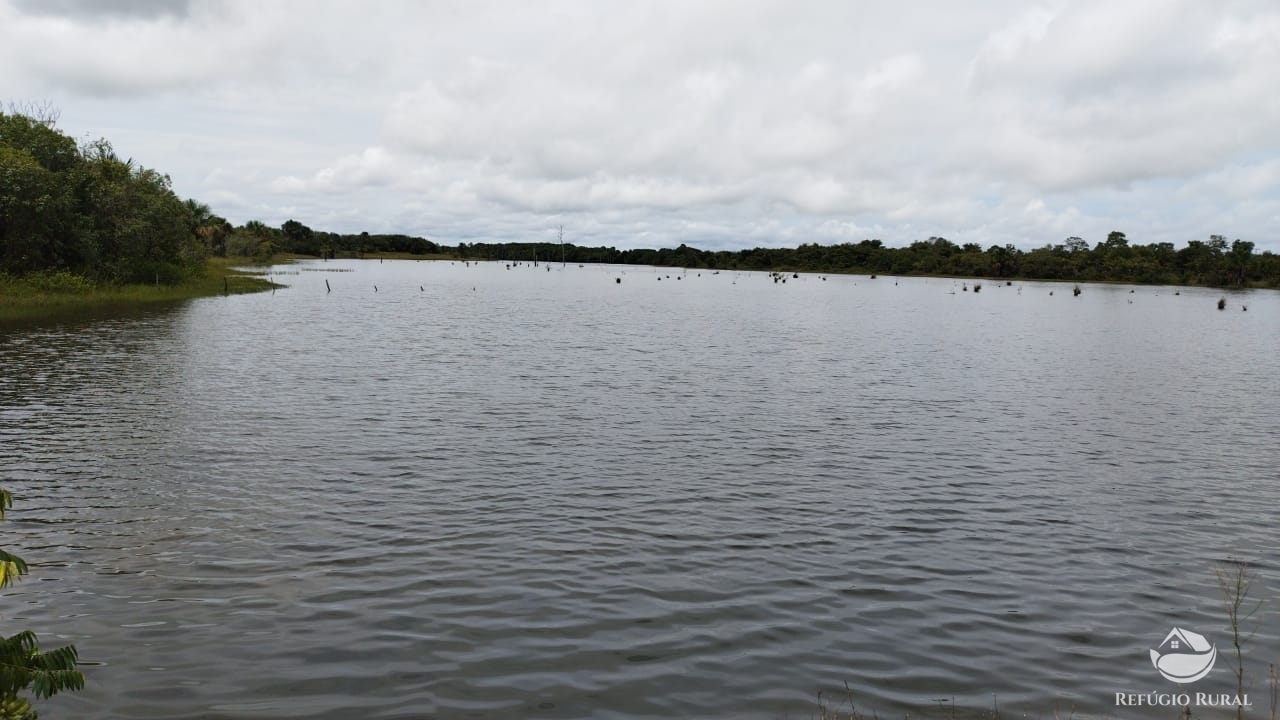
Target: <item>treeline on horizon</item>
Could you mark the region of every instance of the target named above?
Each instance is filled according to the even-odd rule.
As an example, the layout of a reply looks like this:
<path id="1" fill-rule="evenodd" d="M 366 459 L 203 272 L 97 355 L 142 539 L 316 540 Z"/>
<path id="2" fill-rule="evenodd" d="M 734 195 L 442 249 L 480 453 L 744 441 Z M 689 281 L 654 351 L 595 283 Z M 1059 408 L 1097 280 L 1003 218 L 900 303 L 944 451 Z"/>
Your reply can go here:
<path id="1" fill-rule="evenodd" d="M 1092 247 L 1079 236 L 1026 251 L 1011 245 L 983 247 L 975 243 L 958 244 L 936 236 L 899 248 L 887 247 L 878 239 L 832 245 L 805 244 L 798 247 L 708 251 L 683 245 L 673 249 L 621 249 L 541 242 L 438 244 L 425 238 L 401 234 L 339 233 L 316 231 L 293 219 L 276 228 L 255 220 L 236 227 L 199 201 L 180 199 L 171 189 L 170 177 L 118 157 L 108 141 L 101 139 L 80 144 L 55 129 L 56 113 L 9 112 L 0 114 L 0 273 L 17 276 L 64 271 L 97 281 L 177 283 L 204 272 L 208 256 L 268 259 L 279 253 L 324 257 L 359 257 L 389 253 L 513 262 L 530 261 L 625 264 L 733 270 L 767 270 L 1215 285 L 1280 287 L 1280 257 L 1270 252 L 1255 253 L 1253 242 L 1216 235 L 1175 248 L 1172 243 L 1131 244 L 1124 232 L 1115 231 Z"/>
<path id="2" fill-rule="evenodd" d="M 1179 250 L 1171 242 L 1132 246 L 1124 232 L 1115 231 L 1092 248 L 1079 236 L 1028 251 L 1009 245 L 984 248 L 975 243 L 958 245 L 942 237 L 931 237 L 901 248 L 887 247 L 878 239 L 832 245 L 805 244 L 795 248 L 758 248 L 736 251 L 704 251 L 682 244 L 678 248 L 617 250 L 611 247 L 581 247 L 551 243 L 515 243 L 459 245 L 454 251 L 459 257 L 505 261 L 541 261 L 558 262 L 634 264 L 713 269 L 954 276 L 1235 286 L 1259 285 L 1280 286 L 1280 257 L 1270 252 L 1255 254 L 1253 242 L 1213 235 L 1206 241 L 1192 240 Z"/>

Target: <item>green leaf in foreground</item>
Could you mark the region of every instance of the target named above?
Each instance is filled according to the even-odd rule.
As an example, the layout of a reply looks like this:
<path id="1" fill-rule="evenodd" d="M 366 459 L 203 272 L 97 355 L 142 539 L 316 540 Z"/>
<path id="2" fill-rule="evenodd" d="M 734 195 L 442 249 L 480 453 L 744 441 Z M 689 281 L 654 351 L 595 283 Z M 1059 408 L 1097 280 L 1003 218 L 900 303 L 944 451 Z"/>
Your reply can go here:
<path id="1" fill-rule="evenodd" d="M 63 691 L 81 690 L 86 682 L 83 674 L 76 669 L 78 654 L 75 646 L 67 646 L 44 652 L 39 649 L 36 635 L 30 631 L 23 631 L 8 637 L 0 636 L 0 720 L 36 720 L 38 715 L 24 694 L 29 693 L 38 699 L 44 699 Z M 27 564 L 19 557 L 0 549 L 0 587 L 8 585 L 27 573 Z M 0 488 L 0 520 L 4 520 L 4 511 L 12 506 L 12 496 L 6 491 Z"/>

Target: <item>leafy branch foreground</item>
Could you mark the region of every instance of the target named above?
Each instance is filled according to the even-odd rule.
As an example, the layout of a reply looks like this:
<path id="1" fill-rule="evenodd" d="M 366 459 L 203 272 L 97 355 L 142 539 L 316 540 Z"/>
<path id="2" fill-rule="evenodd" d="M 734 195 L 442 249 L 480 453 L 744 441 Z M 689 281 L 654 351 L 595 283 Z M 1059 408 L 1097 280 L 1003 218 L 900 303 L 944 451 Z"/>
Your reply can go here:
<path id="1" fill-rule="evenodd" d="M 0 720 L 36 720 L 38 715 L 24 694 L 29 693 L 38 699 L 44 699 L 63 691 L 81 690 L 86 682 L 83 674 L 76 669 L 78 655 L 75 647 L 71 645 L 43 652 L 39 649 L 36 635 L 29 631 L 23 631 L 9 637 L 0 636 Z M 27 564 L 19 557 L 0 549 L 0 588 L 5 587 L 27 573 Z M 4 520 L 4 511 L 12 506 L 12 497 L 8 491 L 0 489 L 0 520 Z"/>

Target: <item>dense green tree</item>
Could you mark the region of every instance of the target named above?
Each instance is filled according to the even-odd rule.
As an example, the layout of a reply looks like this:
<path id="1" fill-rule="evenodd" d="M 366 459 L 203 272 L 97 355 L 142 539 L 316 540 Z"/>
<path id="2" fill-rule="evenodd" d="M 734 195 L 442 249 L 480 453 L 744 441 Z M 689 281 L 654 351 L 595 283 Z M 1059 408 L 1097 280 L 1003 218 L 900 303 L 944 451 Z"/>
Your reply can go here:
<path id="1" fill-rule="evenodd" d="M 987 251 L 991 273 L 997 277 L 1008 277 L 1016 275 L 1019 269 L 1020 251 L 1010 243 L 1002 247 L 993 245 Z"/>
<path id="2" fill-rule="evenodd" d="M 207 253 L 216 256 L 225 256 L 226 252 L 225 246 L 226 238 L 233 229 L 230 223 L 225 219 L 213 213 L 208 205 L 188 198 L 184 203 L 193 221 L 193 231 L 200 241 Z"/>
<path id="3" fill-rule="evenodd" d="M 102 255 L 99 274 L 110 280 L 120 282 L 178 282 L 201 270 L 208 249 L 198 233 L 199 223 L 191 208 L 172 192 L 170 178 L 154 170 L 135 165 L 132 160 L 121 160 L 104 139 L 87 146 L 85 156 L 84 212 L 90 221 L 95 239 Z"/>
<path id="4" fill-rule="evenodd" d="M 29 154 L 43 167 L 53 172 L 67 172 L 80 163 L 80 155 L 75 141 L 54 129 L 52 122 L 44 122 L 19 114 L 0 114 L 0 145 L 23 151 Z"/>
<path id="5" fill-rule="evenodd" d="M 1221 254 L 1226 245 L 1225 239 L 1220 236 L 1212 236 L 1208 243 L 1197 240 L 1189 241 L 1187 247 L 1177 252 L 1177 264 L 1184 280 L 1191 283 L 1206 284 L 1217 282 L 1221 273 Z"/>
<path id="6" fill-rule="evenodd" d="M 282 250 L 282 232 L 259 221 L 248 221 L 244 226 L 234 229 L 228 236 L 226 240 L 226 251 L 229 256 L 251 257 L 266 259 Z"/>
<path id="7" fill-rule="evenodd" d="M 290 219 L 281 226 L 282 240 L 282 247 L 287 252 L 308 255 L 321 255 L 321 245 L 319 239 L 311 228 L 295 220 Z"/>
<path id="8" fill-rule="evenodd" d="M 172 191 L 169 177 L 119 158 L 105 139 L 89 142 L 81 147 L 47 123 L 20 115 L 0 114 L 0 271 L 18 275 L 41 271 L 66 270 L 102 279 L 123 282 L 152 281 L 177 282 L 201 270 L 210 245 L 199 231 L 209 214 L 205 206 L 180 200 Z"/>
<path id="9" fill-rule="evenodd" d="M 959 248 L 944 237 L 932 236 L 928 240 L 918 241 L 909 246 L 908 250 L 911 258 L 911 269 L 907 272 L 913 272 L 925 274 L 943 274 L 949 269 L 951 257 L 959 252 Z"/>
<path id="10" fill-rule="evenodd" d="M 1046 245 L 1023 254 L 1020 263 L 1021 275 L 1028 278 L 1041 279 L 1063 278 L 1074 279 L 1075 275 L 1069 252 L 1064 245 Z"/>
<path id="11" fill-rule="evenodd" d="M 1227 264 L 1230 283 L 1240 287 L 1246 283 L 1252 266 L 1254 243 L 1237 239 L 1231 244 L 1231 249 L 1227 257 Z"/>
<path id="12" fill-rule="evenodd" d="M 76 191 L 79 178 L 80 160 L 75 143 L 46 125 L 23 116 L 0 114 L 0 270 L 20 275 L 37 270 L 76 268 L 92 261 L 96 256 L 84 219 L 79 212 Z"/>
<path id="13" fill-rule="evenodd" d="M 83 263 L 92 253 L 82 224 L 76 222 L 75 198 L 65 178 L 41 165 L 31 153 L 16 148 L 0 145 L 0 270 L 20 275 L 37 270 L 74 267 Z"/>
<path id="14" fill-rule="evenodd" d="M 1089 249 L 1088 243 L 1078 236 L 1067 237 L 1063 247 L 1068 253 L 1080 253 L 1087 252 Z"/>

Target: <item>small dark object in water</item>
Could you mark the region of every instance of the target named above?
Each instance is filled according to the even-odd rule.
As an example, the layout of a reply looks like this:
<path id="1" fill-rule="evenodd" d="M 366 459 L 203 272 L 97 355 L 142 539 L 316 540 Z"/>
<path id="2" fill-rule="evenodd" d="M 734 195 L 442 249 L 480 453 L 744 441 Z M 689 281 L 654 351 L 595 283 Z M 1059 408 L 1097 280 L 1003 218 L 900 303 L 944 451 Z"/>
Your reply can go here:
<path id="1" fill-rule="evenodd" d="M 420 285 L 420 291 L 424 291 L 424 287 Z"/>
<path id="2" fill-rule="evenodd" d="M 1221 297 L 1218 302 L 1217 306 L 1219 310 L 1224 310 L 1226 305 L 1225 297 Z"/>
<path id="3" fill-rule="evenodd" d="M 793 279 L 798 279 L 798 273 L 793 273 Z"/>
<path id="4" fill-rule="evenodd" d="M 1175 294 L 1175 296 L 1180 296 L 1180 291 L 1176 291 Z"/>
<path id="5" fill-rule="evenodd" d="M 1247 306 L 1243 305 L 1242 306 L 1242 311 L 1246 311 L 1247 313 Z"/>
<path id="6" fill-rule="evenodd" d="M 877 275 L 873 274 L 871 276 L 870 274 L 870 279 L 876 279 L 877 277 Z"/>
<path id="7" fill-rule="evenodd" d="M 622 280 L 621 278 L 616 278 L 616 283 L 619 284 L 623 281 Z"/>
<path id="8" fill-rule="evenodd" d="M 378 292 L 378 289 L 376 285 L 373 286 L 375 293 Z"/>
<path id="9" fill-rule="evenodd" d="M 1012 286 L 1012 281 L 1010 280 L 1006 282 L 1006 286 Z"/>
<path id="10" fill-rule="evenodd" d="M 1049 293 L 1050 296 L 1054 296 L 1052 295 L 1054 294 L 1052 290 Z"/>
<path id="11" fill-rule="evenodd" d="M 1078 285 L 1073 287 L 1073 296 L 1079 296 L 1082 292 Z"/>

